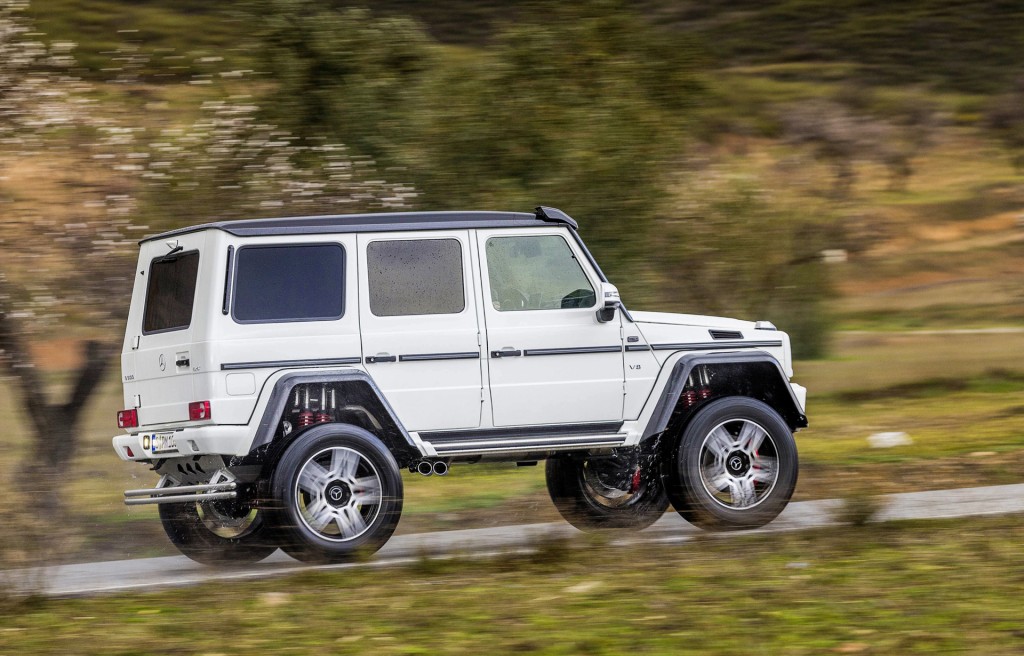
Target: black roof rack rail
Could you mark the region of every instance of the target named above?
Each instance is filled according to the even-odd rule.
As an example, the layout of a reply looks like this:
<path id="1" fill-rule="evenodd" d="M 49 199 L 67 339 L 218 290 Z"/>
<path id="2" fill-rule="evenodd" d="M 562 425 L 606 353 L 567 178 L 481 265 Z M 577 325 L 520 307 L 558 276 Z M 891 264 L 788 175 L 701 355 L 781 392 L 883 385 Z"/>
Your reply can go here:
<path id="1" fill-rule="evenodd" d="M 534 213 L 482 211 L 444 211 L 422 212 L 378 213 L 343 215 L 303 216 L 244 220 L 221 221 L 185 227 L 143 238 L 140 243 L 177 236 L 209 229 L 218 229 L 240 237 L 370 232 L 421 231 L 425 230 L 518 227 L 566 225 L 578 232 L 578 224 L 561 210 L 548 207 L 538 207 Z"/>

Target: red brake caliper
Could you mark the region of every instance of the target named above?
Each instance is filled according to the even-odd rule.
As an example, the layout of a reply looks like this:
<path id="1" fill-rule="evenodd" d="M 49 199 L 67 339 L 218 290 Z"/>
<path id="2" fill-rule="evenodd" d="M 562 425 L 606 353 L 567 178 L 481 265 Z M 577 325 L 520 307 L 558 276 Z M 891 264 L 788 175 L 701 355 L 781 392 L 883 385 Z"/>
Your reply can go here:
<path id="1" fill-rule="evenodd" d="M 639 491 L 641 483 L 641 470 L 639 466 L 638 466 L 635 471 L 632 478 L 631 485 L 631 493 L 635 493 Z"/>

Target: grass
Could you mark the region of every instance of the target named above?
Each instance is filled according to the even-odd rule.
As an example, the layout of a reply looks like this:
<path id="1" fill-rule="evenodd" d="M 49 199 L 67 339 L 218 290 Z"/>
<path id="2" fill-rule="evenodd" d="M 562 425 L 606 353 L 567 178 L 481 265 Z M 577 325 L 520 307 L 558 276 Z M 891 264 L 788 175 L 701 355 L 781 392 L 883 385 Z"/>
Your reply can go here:
<path id="1" fill-rule="evenodd" d="M 618 546 L 575 540 L 528 555 L 508 555 L 488 560 L 420 561 L 402 569 L 317 571 L 269 581 L 216 583 L 185 589 L 87 599 L 36 600 L 0 617 L 0 653 L 42 652 L 73 644 L 75 653 L 133 654 L 146 653 L 295 653 L 462 654 L 527 652 L 545 654 L 859 653 L 863 654 L 930 653 L 1017 654 L 1024 646 L 1024 610 L 1018 602 L 1024 574 L 1018 564 L 1024 525 L 1020 516 L 846 527 L 800 533 L 710 539 L 670 546 L 648 545 Z"/>

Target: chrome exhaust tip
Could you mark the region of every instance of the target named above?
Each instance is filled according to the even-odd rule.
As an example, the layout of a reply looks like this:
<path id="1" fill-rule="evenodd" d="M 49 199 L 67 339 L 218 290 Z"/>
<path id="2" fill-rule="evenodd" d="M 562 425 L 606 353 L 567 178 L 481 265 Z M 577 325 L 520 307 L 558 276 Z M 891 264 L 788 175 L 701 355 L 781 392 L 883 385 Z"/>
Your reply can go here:
<path id="1" fill-rule="evenodd" d="M 416 471 L 420 474 L 424 476 L 430 476 L 434 471 L 433 467 L 429 461 L 420 461 L 416 466 Z"/>
<path id="2" fill-rule="evenodd" d="M 433 473 L 439 476 L 443 476 L 449 473 L 449 466 L 447 462 L 438 460 L 440 461 L 435 461 L 432 465 L 432 469 Z"/>

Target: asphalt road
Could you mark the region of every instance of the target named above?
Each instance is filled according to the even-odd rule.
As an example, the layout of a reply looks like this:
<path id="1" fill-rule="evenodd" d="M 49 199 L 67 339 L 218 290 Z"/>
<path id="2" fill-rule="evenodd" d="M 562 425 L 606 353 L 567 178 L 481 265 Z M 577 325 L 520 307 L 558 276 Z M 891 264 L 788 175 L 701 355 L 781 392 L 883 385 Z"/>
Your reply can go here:
<path id="1" fill-rule="evenodd" d="M 578 535 L 579 531 L 564 523 L 545 523 L 396 536 L 366 563 L 318 566 L 304 565 L 278 551 L 264 562 L 241 569 L 216 569 L 202 566 L 182 556 L 89 563 L 0 572 L 0 584 L 23 588 L 48 596 L 84 596 L 133 590 L 149 590 L 162 587 L 193 585 L 204 582 L 263 578 L 319 569 L 335 570 L 356 567 L 387 567 L 408 563 L 423 557 L 481 557 L 529 549 L 540 540 Z M 1024 513 L 1024 484 L 909 493 L 881 497 L 879 510 L 871 521 L 951 518 L 968 516 Z M 836 525 L 835 510 L 843 505 L 838 499 L 792 503 L 780 517 L 757 532 L 793 531 Z M 667 513 L 664 518 L 647 530 L 613 541 L 610 545 L 625 548 L 637 541 L 672 543 L 686 541 L 701 532 L 673 513 Z M 726 537 L 751 533 L 721 534 Z"/>

